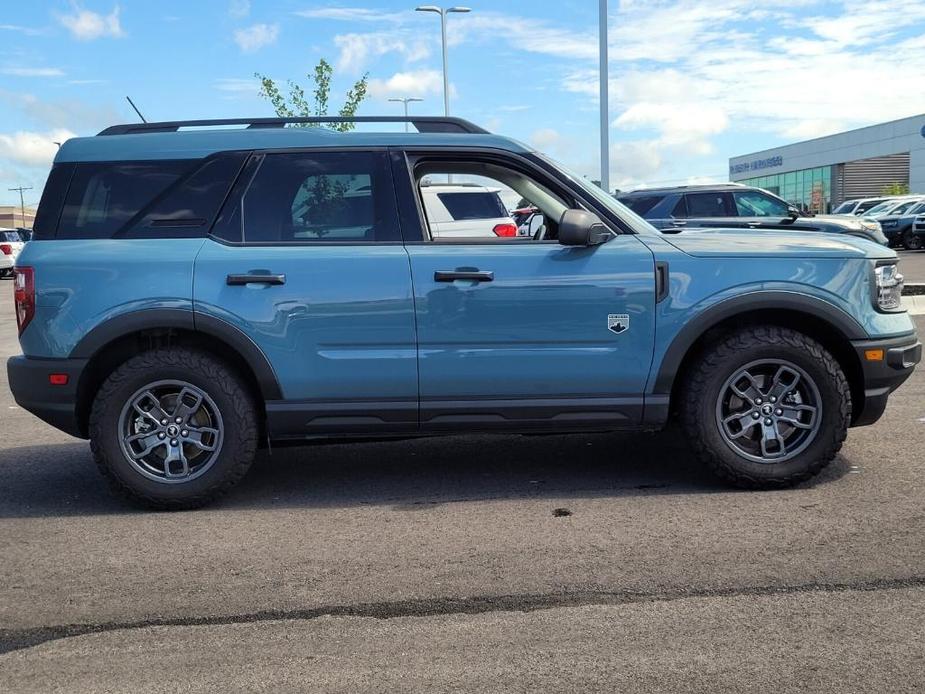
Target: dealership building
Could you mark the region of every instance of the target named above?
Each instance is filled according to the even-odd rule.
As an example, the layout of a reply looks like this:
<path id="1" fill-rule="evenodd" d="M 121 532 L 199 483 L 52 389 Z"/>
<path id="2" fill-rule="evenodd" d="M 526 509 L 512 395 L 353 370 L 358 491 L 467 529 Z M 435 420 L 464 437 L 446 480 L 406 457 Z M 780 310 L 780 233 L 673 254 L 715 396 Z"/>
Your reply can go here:
<path id="1" fill-rule="evenodd" d="M 730 180 L 771 191 L 795 205 L 814 212 L 828 212 L 846 199 L 880 196 L 886 187 L 895 184 L 906 185 L 912 193 L 925 193 L 925 114 L 915 116 L 731 158 L 729 162 Z"/>

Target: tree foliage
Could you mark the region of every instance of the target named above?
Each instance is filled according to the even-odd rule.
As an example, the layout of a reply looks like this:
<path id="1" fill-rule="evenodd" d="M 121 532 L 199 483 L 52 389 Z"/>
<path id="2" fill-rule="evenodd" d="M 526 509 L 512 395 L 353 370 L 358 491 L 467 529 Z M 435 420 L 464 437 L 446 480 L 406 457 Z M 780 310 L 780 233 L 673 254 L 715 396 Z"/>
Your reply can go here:
<path id="1" fill-rule="evenodd" d="M 881 194 L 886 195 L 907 195 L 910 191 L 909 185 L 901 183 L 895 182 L 886 186 L 882 189 Z"/>
<path id="2" fill-rule="evenodd" d="M 260 94 L 270 102 L 278 116 L 284 118 L 322 116 L 329 115 L 330 92 L 333 69 L 323 57 L 308 76 L 315 83 L 312 91 L 313 103 L 309 103 L 304 88 L 291 80 L 287 80 L 288 94 L 284 94 L 277 83 L 266 75 L 255 73 L 255 77 L 260 81 Z M 361 102 L 367 97 L 368 73 L 365 73 L 347 92 L 343 106 L 338 110 L 337 115 L 344 117 L 354 117 Z M 356 124 L 350 122 L 330 124 L 333 129 L 344 132 L 354 129 Z M 311 127 L 317 124 L 292 124 L 298 127 Z"/>

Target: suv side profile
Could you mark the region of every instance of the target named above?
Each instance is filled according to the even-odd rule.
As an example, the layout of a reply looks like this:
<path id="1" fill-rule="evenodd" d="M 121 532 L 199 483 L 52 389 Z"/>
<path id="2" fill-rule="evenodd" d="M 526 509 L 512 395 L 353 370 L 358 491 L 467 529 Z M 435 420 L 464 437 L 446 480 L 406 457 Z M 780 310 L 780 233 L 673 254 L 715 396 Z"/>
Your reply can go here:
<path id="1" fill-rule="evenodd" d="M 197 507 L 222 494 L 245 475 L 259 446 L 267 442 L 427 436 L 473 432 L 558 432 L 657 429 L 678 418 L 696 455 L 724 481 L 747 488 L 784 487 L 812 477 L 833 459 L 851 427 L 873 423 L 883 414 L 890 393 L 910 375 L 922 354 L 913 323 L 900 304 L 902 281 L 894 251 L 857 237 L 722 229 L 665 236 L 600 189 L 524 145 L 455 118 L 363 118 L 354 121 L 413 122 L 419 133 L 342 133 L 323 128 L 286 128 L 288 122 L 331 123 L 345 118 L 159 122 L 111 127 L 95 137 L 73 139 L 61 145 L 41 198 L 32 240 L 24 247 L 15 270 L 15 304 L 22 354 L 8 360 L 9 384 L 19 405 L 67 433 L 89 439 L 95 463 L 118 491 L 155 508 Z M 531 237 L 439 237 L 427 222 L 421 184 L 444 177 L 487 177 L 542 216 Z"/>
<path id="2" fill-rule="evenodd" d="M 885 245 L 887 241 L 876 221 L 824 215 L 806 215 L 782 199 L 767 191 L 734 183 L 637 190 L 620 196 L 619 200 L 659 229 L 676 233 L 685 229 L 700 228 L 745 228 L 757 230 L 776 230 L 842 233 L 863 237 Z"/>

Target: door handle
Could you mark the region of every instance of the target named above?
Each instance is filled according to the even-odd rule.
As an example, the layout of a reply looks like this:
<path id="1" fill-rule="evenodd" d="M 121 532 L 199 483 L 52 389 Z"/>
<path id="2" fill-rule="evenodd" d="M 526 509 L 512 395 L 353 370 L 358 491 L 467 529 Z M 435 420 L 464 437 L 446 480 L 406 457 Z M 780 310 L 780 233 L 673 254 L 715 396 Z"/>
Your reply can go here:
<path id="1" fill-rule="evenodd" d="M 244 274 L 231 274 L 227 275 L 226 280 L 227 285 L 232 286 L 244 285 L 254 283 L 259 283 L 271 285 L 281 285 L 285 284 L 286 276 L 282 274 L 252 273 Z"/>
<path id="2" fill-rule="evenodd" d="M 433 279 L 437 282 L 450 282 L 458 280 L 469 280 L 479 282 L 488 282 L 493 281 L 493 272 L 487 271 L 435 271 Z"/>

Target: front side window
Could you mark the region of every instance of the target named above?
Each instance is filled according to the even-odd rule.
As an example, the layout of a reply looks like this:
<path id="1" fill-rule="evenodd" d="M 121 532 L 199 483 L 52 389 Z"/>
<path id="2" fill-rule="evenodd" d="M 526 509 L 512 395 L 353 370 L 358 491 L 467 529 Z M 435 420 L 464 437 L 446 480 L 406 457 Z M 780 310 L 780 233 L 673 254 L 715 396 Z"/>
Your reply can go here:
<path id="1" fill-rule="evenodd" d="M 738 216 L 749 217 L 759 216 L 766 217 L 784 217 L 788 215 L 788 207 L 784 202 L 755 191 L 736 191 L 733 195 Z"/>
<path id="2" fill-rule="evenodd" d="M 857 208 L 854 212 L 855 215 L 860 215 L 869 211 L 883 202 L 883 199 L 877 199 L 875 200 L 871 200 L 865 201 L 860 203 Z"/>
<path id="3" fill-rule="evenodd" d="M 266 155 L 243 198 L 242 209 L 245 243 L 320 243 L 394 241 L 401 240 L 388 164 L 385 154 L 350 152 L 322 153 L 287 153 Z"/>

